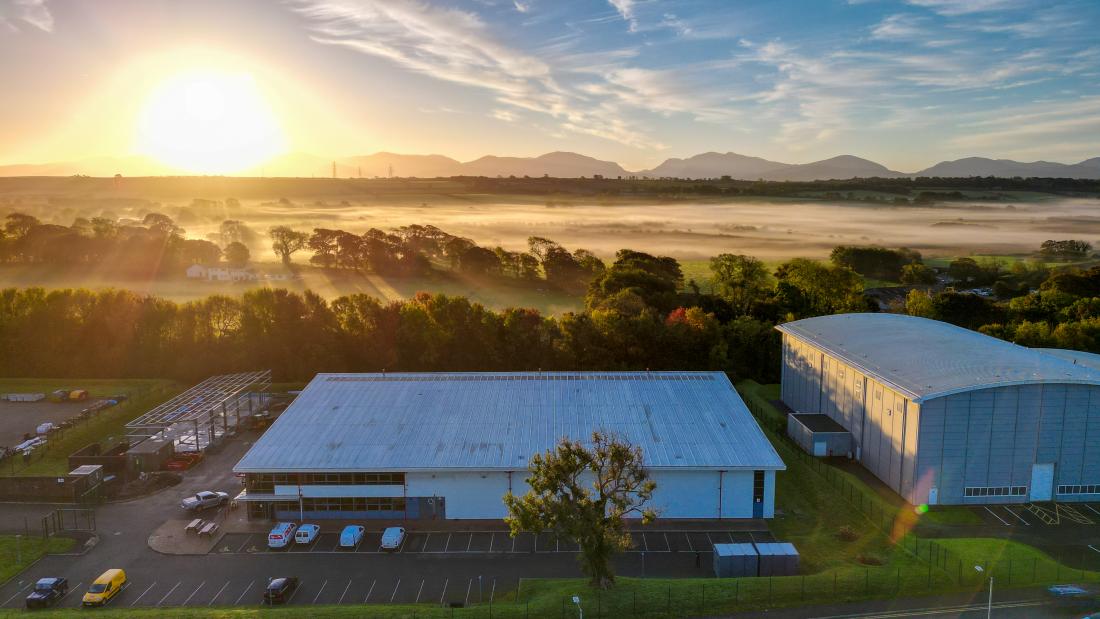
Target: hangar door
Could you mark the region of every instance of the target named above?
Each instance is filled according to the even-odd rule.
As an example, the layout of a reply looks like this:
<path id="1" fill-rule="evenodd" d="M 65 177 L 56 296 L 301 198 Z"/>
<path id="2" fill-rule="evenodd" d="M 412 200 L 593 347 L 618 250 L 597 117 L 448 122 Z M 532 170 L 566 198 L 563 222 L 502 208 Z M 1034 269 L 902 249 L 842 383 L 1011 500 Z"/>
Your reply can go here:
<path id="1" fill-rule="evenodd" d="M 1047 463 L 1043 464 L 1033 464 L 1029 498 L 1031 502 L 1041 501 L 1051 501 L 1053 497 L 1054 469 L 1054 463 Z"/>

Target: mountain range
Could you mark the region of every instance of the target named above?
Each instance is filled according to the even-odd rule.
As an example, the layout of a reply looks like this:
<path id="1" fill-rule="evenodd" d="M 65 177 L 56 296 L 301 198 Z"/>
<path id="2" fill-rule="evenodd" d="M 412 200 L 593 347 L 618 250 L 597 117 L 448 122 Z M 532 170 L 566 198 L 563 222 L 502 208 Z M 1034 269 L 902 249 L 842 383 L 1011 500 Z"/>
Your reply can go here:
<path id="1" fill-rule="evenodd" d="M 739 180 L 802 181 L 875 177 L 888 178 L 928 176 L 951 177 L 1043 177 L 1100 179 L 1100 156 L 1073 164 L 1042 161 L 1028 162 L 972 157 L 943 162 L 913 173 L 895 171 L 875 162 L 850 155 L 843 155 L 805 164 L 790 164 L 734 153 L 707 152 L 684 159 L 672 158 L 651 169 L 631 172 L 614 162 L 601 160 L 575 153 L 558 151 L 535 157 L 504 157 L 491 155 L 465 162 L 441 155 L 414 155 L 383 152 L 367 155 L 330 159 L 308 154 L 295 153 L 279 156 L 259 167 L 244 171 L 234 176 L 299 177 L 384 177 L 517 176 L 574 178 L 600 175 L 609 178 L 635 176 L 654 178 L 669 177 L 699 179 L 727 176 Z M 0 176 L 65 176 L 79 174 L 94 176 L 149 176 L 188 175 L 149 158 L 135 155 L 115 158 L 94 158 L 70 162 L 0 165 Z"/>

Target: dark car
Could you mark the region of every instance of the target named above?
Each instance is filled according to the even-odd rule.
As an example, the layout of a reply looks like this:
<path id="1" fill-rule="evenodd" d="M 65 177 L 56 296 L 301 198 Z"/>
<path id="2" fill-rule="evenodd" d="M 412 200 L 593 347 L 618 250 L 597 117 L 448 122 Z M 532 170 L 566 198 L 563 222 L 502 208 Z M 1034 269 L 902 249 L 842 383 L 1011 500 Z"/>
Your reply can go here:
<path id="1" fill-rule="evenodd" d="M 281 604 L 287 602 L 289 598 L 298 585 L 298 577 L 280 577 L 270 580 L 264 592 L 264 601 L 269 604 Z"/>
<path id="2" fill-rule="evenodd" d="M 56 577 L 38 579 L 32 591 L 26 598 L 26 608 L 41 608 L 51 606 L 54 604 L 68 592 L 68 584 L 67 579 Z"/>

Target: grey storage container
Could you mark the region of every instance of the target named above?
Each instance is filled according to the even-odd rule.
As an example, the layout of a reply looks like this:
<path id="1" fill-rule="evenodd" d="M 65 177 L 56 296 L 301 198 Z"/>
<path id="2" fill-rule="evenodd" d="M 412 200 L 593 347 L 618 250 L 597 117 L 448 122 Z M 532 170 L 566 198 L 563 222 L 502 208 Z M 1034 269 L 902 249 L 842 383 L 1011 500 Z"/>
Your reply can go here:
<path id="1" fill-rule="evenodd" d="M 777 543 L 756 543 L 755 547 L 758 554 L 758 576 L 789 576 L 798 574 L 799 564 L 799 555 L 793 544 L 785 542 Z"/>
<path id="2" fill-rule="evenodd" d="M 722 578 L 748 576 L 756 576 L 758 571 L 758 558 L 756 548 L 750 543 L 731 543 L 727 544 L 714 544 L 713 561 L 713 567 L 716 576 Z"/>

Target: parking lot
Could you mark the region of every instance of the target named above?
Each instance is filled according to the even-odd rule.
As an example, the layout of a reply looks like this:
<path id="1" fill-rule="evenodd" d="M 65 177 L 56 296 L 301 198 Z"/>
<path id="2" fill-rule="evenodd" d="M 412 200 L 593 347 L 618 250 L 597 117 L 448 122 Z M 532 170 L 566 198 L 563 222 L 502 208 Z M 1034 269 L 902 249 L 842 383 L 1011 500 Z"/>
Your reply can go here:
<path id="1" fill-rule="evenodd" d="M 551 534 L 522 533 L 514 537 L 502 531 L 463 532 L 433 531 L 410 531 L 400 549 L 393 551 L 381 550 L 381 530 L 368 530 L 355 548 L 341 548 L 339 542 L 339 532 L 322 530 L 313 543 L 308 545 L 293 544 L 289 548 L 273 550 L 268 547 L 264 533 L 228 533 L 219 540 L 212 553 L 225 554 L 255 554 L 278 553 L 311 554 L 374 554 L 395 553 L 441 555 L 534 554 L 575 553 L 579 550 L 576 543 L 567 539 L 559 539 Z M 631 533 L 634 543 L 631 553 L 685 553 L 709 552 L 715 543 L 775 541 L 768 531 L 705 531 L 655 530 Z"/>
<path id="2" fill-rule="evenodd" d="M 1100 503 L 1058 503 L 1056 504 L 1026 504 L 975 506 L 971 508 L 986 524 L 1001 527 L 1083 526 L 1089 527 L 1100 525 Z"/>

